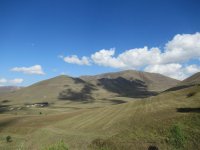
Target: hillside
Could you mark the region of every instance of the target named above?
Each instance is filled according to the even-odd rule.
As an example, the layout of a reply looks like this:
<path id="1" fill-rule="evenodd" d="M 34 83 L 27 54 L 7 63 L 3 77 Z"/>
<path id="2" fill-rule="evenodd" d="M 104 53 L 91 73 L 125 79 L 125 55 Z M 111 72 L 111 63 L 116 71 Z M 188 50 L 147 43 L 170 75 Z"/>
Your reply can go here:
<path id="1" fill-rule="evenodd" d="M 191 85 L 200 84 L 200 72 L 196 73 L 193 75 L 180 82 L 178 85 Z"/>
<path id="2" fill-rule="evenodd" d="M 24 87 L 12 86 L 0 86 L 0 94 L 3 93 L 15 91 L 20 89 Z"/>
<path id="3" fill-rule="evenodd" d="M 180 82 L 175 86 L 168 89 L 165 91 L 173 91 L 182 89 L 193 86 L 198 85 L 200 84 L 200 72 L 199 72 L 197 73 L 196 73 L 193 75 Z"/>
<path id="4" fill-rule="evenodd" d="M 181 150 L 196 149 L 200 149 L 200 125 L 200 103 L 199 99 L 200 93 L 200 85 L 191 87 L 176 91 L 166 92 L 154 97 L 143 99 L 139 101 L 132 100 L 124 104 L 105 106 L 107 107 L 100 107 L 82 108 L 82 105 L 78 104 L 74 105 L 74 109 L 72 110 L 67 109 L 71 104 L 54 107 L 36 108 L 20 110 L 11 114 L 4 114 L 0 116 L 0 143 L 1 141 L 0 149 L 4 149 L 8 150 L 17 149 L 42 150 L 50 145 L 62 140 L 67 144 L 70 150 L 100 150 L 104 149 L 113 150 L 149 150 L 149 147 L 157 147 L 162 150 L 181 149 Z M 12 142 L 6 143 L 4 138 L 9 134 L 12 138 Z M 194 96 L 188 97 L 187 94 L 196 92 Z M 55 113 L 51 113 L 53 109 Z M 123 100 L 126 98 L 120 98 Z"/>
<path id="5" fill-rule="evenodd" d="M 80 101 L 85 102 L 90 102 L 98 100 L 102 100 L 110 98 L 114 96 L 121 96 L 128 97 L 141 98 L 150 96 L 155 95 L 159 92 L 173 86 L 179 82 L 178 80 L 172 79 L 159 74 L 143 72 L 133 71 L 124 71 L 120 72 L 110 73 L 93 76 L 83 76 L 79 78 L 75 78 L 63 75 L 43 81 L 37 83 L 30 86 L 11 93 L 5 94 L 7 95 L 0 96 L 0 100 L 8 100 L 14 102 L 11 104 L 20 104 L 42 102 L 56 103 L 60 100 Z"/>
<path id="6" fill-rule="evenodd" d="M 155 73 L 151 73 L 138 71 L 130 70 L 125 70 L 127 71 L 122 71 L 118 72 L 108 73 L 92 76 L 81 76 L 80 78 L 85 81 L 92 83 L 96 85 L 101 85 L 106 88 L 107 86 L 106 84 L 109 82 L 109 84 L 118 84 L 120 85 L 121 80 L 125 80 L 124 81 L 129 83 L 130 84 L 135 84 L 135 85 L 145 89 L 147 91 L 154 91 L 158 92 L 159 91 L 163 91 L 167 89 L 176 85 L 179 81 L 175 79 L 170 78 L 160 74 Z M 106 81 L 107 83 L 105 83 Z M 132 92 L 134 92 L 133 90 Z"/>
<path id="7" fill-rule="evenodd" d="M 57 77 L 42 81 L 25 88 L 19 90 L 0 97 L 0 99 L 7 99 L 11 101 L 15 101 L 16 104 L 25 103 L 45 102 L 55 102 L 55 100 L 62 99 L 79 100 L 88 99 L 87 95 L 89 91 L 89 86 L 83 81 L 78 78 L 74 78 L 67 76 L 62 75 Z M 86 89 L 88 90 L 88 91 L 84 92 L 80 91 Z"/>

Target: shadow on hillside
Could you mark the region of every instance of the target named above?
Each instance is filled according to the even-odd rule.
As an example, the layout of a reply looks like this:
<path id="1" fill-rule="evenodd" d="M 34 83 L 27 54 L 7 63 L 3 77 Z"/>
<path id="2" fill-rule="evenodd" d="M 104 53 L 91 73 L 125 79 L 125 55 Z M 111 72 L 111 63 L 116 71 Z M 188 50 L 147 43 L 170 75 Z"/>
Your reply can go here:
<path id="1" fill-rule="evenodd" d="M 137 98 L 143 98 L 156 95 L 158 94 L 156 92 L 152 92 L 147 90 L 147 86 L 144 81 L 138 80 L 133 80 L 131 81 L 121 77 L 117 77 L 119 78 L 113 79 L 104 78 L 97 80 L 99 81 L 98 85 L 101 86 L 107 90 L 111 92 L 117 93 L 121 96 Z"/>
<path id="2" fill-rule="evenodd" d="M 9 106 L 11 105 L 0 105 L 0 114 L 5 112 L 9 111 Z"/>
<path id="3" fill-rule="evenodd" d="M 58 99 L 63 100 L 68 100 L 80 102 L 80 101 L 84 103 L 91 102 L 92 102 L 93 98 L 91 95 L 91 91 L 96 89 L 92 86 L 94 85 L 86 84 L 85 84 L 81 91 L 78 92 L 71 89 L 70 88 L 62 91 L 62 92 L 59 93 L 58 98 Z"/>
<path id="4" fill-rule="evenodd" d="M 83 79 L 77 78 L 73 78 L 75 84 L 81 83 L 85 83 L 85 81 L 81 80 Z"/>
<path id="5" fill-rule="evenodd" d="M 12 119 L 8 119 L 4 121 L 1 121 L 0 124 L 0 132 L 4 130 L 7 126 L 12 125 L 16 122 L 17 122 L 19 118 L 10 118 Z"/>
<path id="6" fill-rule="evenodd" d="M 200 113 L 200 108 L 177 108 L 177 112 L 186 113 L 195 112 L 196 113 Z"/>
<path id="7" fill-rule="evenodd" d="M 110 100 L 110 103 L 111 101 L 113 105 L 126 103 L 126 101 L 120 100 Z"/>
<path id="8" fill-rule="evenodd" d="M 4 100 L 2 100 L 1 103 L 7 103 L 11 101 L 6 99 Z"/>
<path id="9" fill-rule="evenodd" d="M 194 86 L 196 85 L 185 85 L 181 86 L 173 87 L 164 91 L 164 92 L 175 91 L 187 88 Z"/>

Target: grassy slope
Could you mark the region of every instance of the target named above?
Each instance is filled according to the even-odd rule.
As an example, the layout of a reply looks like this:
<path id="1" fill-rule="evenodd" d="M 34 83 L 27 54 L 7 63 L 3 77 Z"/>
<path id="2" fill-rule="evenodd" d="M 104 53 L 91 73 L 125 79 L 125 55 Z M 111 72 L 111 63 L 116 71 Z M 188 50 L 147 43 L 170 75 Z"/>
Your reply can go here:
<path id="1" fill-rule="evenodd" d="M 73 78 L 68 76 L 62 75 L 57 77 L 42 81 L 25 88 L 5 94 L 5 93 L 0 96 L 0 102 L 6 100 L 10 101 L 6 105 L 19 105 L 24 106 L 25 103 L 47 102 L 52 103 L 58 103 L 60 96 L 59 98 L 60 93 L 69 93 L 66 95 L 71 95 L 73 96 L 64 98 L 73 101 L 86 101 L 90 99 L 94 101 L 106 99 L 118 95 L 132 97 L 139 97 L 147 95 L 152 95 L 156 91 L 161 91 L 173 86 L 177 84 L 179 81 L 159 74 L 143 72 L 133 71 L 128 71 L 124 71 L 93 76 L 87 77 L 81 77 L 86 80 L 84 81 L 78 78 Z M 100 78 L 106 78 L 109 80 L 101 81 L 102 85 L 98 83 Z"/>
<path id="2" fill-rule="evenodd" d="M 0 94 L 5 93 L 6 93 L 18 90 L 24 87 L 10 86 L 0 86 Z"/>
<path id="3" fill-rule="evenodd" d="M 199 84 L 200 82 L 200 72 L 196 73 L 190 77 L 188 78 L 187 78 L 179 83 L 178 86 L 184 85 L 188 85 Z"/>
<path id="4" fill-rule="evenodd" d="M 72 104 L 79 109 L 71 110 L 64 108 L 60 110 L 55 108 L 55 112 L 59 110 L 59 113 L 54 113 L 50 114 L 53 108 L 43 108 L 43 110 L 35 108 L 36 112 L 42 111 L 46 112 L 41 115 L 37 114 L 21 115 L 14 115 L 4 114 L 0 115 L 0 149 L 15 149 L 22 147 L 25 149 L 40 149 L 46 145 L 52 144 L 61 139 L 68 144 L 70 149 L 85 150 L 89 149 L 89 146 L 94 139 L 103 139 L 103 143 L 107 143 L 109 149 L 116 149 L 116 145 L 120 149 L 146 150 L 148 146 L 152 144 L 157 145 L 161 150 L 172 149 L 172 146 L 166 142 L 171 125 L 179 123 L 183 128 L 184 133 L 187 135 L 187 142 L 184 149 L 200 149 L 200 116 L 199 112 L 182 113 L 177 112 L 177 108 L 200 108 L 200 86 L 195 86 L 187 89 L 171 92 L 162 93 L 158 96 L 139 101 L 129 101 L 128 103 L 116 105 L 106 106 L 105 107 L 92 109 L 92 107 L 82 107 L 83 104 Z M 12 136 L 14 142 L 8 143 L 5 142 L 5 137 L 8 135 Z M 191 92 L 196 92 L 198 93 L 188 99 L 186 95 Z M 96 150 L 99 147 L 95 147 Z"/>
<path id="5" fill-rule="evenodd" d="M 56 102 L 54 101 L 58 100 L 58 96 L 61 91 L 68 88 L 76 90 L 78 92 L 84 87 L 84 83 L 79 82 L 74 78 L 63 75 L 57 77 L 42 81 L 25 88 L 19 90 L 5 95 L 0 97 L 1 100 L 7 99 L 10 100 L 12 105 L 15 104 L 33 103 L 36 102 L 47 102 L 45 101 L 52 102 Z"/>

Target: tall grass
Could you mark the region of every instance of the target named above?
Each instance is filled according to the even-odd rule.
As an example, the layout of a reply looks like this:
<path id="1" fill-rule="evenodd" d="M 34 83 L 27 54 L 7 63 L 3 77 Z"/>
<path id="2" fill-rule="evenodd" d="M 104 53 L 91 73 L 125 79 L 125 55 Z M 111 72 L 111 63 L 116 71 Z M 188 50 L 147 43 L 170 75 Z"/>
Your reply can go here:
<path id="1" fill-rule="evenodd" d="M 62 141 L 57 142 L 57 143 L 43 149 L 44 150 L 69 150 L 66 144 L 61 140 Z"/>
<path id="2" fill-rule="evenodd" d="M 170 129 L 169 140 L 169 144 L 171 144 L 174 148 L 178 149 L 183 148 L 186 142 L 186 135 L 184 133 L 183 129 L 182 129 L 180 124 L 174 124 L 176 125 L 172 125 L 172 127 Z"/>

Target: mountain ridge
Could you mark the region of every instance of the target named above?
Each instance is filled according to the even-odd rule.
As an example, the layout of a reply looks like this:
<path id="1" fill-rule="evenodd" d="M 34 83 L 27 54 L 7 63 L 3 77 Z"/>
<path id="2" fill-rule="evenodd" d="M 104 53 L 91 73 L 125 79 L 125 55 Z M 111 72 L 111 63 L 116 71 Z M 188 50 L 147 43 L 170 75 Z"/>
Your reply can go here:
<path id="1" fill-rule="evenodd" d="M 116 72 L 106 73 L 90 76 L 80 76 L 81 79 L 88 82 L 94 82 L 94 80 L 98 80 L 104 78 L 113 79 L 120 77 L 122 77 L 128 80 L 139 80 L 144 82 L 148 84 L 149 86 L 149 90 L 154 91 L 162 91 L 168 88 L 176 85 L 176 84 L 181 81 L 162 75 L 157 73 L 152 73 L 139 71 L 131 70 L 124 70 L 126 71 L 122 71 Z M 157 84 L 155 85 L 159 87 L 153 87 L 155 83 Z M 160 87 L 159 84 L 162 84 L 163 88 Z M 164 83 L 162 83 L 164 80 L 165 78 L 166 82 Z"/>
<path id="2" fill-rule="evenodd" d="M 165 91 L 174 91 L 190 87 L 197 85 L 200 85 L 200 72 L 198 72 L 196 73 L 180 82 L 175 86 L 168 89 Z"/>
<path id="3" fill-rule="evenodd" d="M 77 78 L 64 75 L 57 76 L 49 79 L 38 82 L 20 90 L 7 94 L 0 98 L 1 99 L 7 99 L 16 101 L 16 103 L 21 102 L 21 103 L 42 102 L 47 102 L 47 101 L 51 103 L 55 102 L 59 100 L 82 101 L 91 101 L 100 100 L 111 97 L 116 96 L 122 96 L 127 97 L 140 98 L 152 96 L 163 90 L 167 89 L 176 85 L 179 81 L 159 74 L 153 73 L 141 72 L 128 70 L 126 71 L 121 71 L 119 72 L 102 74 L 94 76 Z"/>

